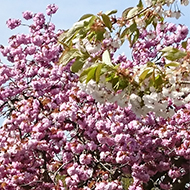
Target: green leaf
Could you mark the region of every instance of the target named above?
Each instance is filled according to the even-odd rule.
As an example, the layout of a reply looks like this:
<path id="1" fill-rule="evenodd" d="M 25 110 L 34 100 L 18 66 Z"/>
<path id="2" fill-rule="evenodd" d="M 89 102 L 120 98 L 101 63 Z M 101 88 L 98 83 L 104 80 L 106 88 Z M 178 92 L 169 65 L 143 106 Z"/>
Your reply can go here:
<path id="1" fill-rule="evenodd" d="M 89 36 L 87 36 L 89 41 L 92 41 L 96 35 L 96 33 L 94 32 L 92 32 L 87 35 Z"/>
<path id="2" fill-rule="evenodd" d="M 187 54 L 187 53 L 180 50 L 176 48 L 169 46 L 171 47 L 166 47 L 161 50 L 161 52 L 163 52 L 162 56 L 163 55 L 165 58 L 166 56 L 166 59 L 173 61 L 174 61 L 181 58 L 185 57 Z"/>
<path id="3" fill-rule="evenodd" d="M 128 34 L 130 34 L 134 33 L 137 29 L 137 25 L 135 21 L 134 21 L 132 25 L 130 25 L 130 27 L 128 29 Z"/>
<path id="4" fill-rule="evenodd" d="M 185 42 L 182 42 L 182 46 L 185 50 L 187 46 L 187 41 L 183 41 Z"/>
<path id="5" fill-rule="evenodd" d="M 166 67 L 177 67 L 181 64 L 180 63 L 176 62 L 170 62 L 170 63 L 163 65 Z"/>
<path id="6" fill-rule="evenodd" d="M 106 80 L 107 82 L 111 82 L 113 79 L 115 75 L 115 73 L 111 72 L 113 73 L 111 73 L 107 75 L 106 76 Z"/>
<path id="7" fill-rule="evenodd" d="M 153 72 L 153 68 L 148 68 L 146 69 L 140 74 L 139 79 L 140 82 L 144 81 L 144 80 L 150 76 Z"/>
<path id="8" fill-rule="evenodd" d="M 156 16 L 155 15 L 151 15 L 151 16 L 146 18 L 145 23 L 146 21 L 146 27 L 152 23 L 153 23 L 154 28 L 155 27 L 153 22 L 154 22 Z"/>
<path id="9" fill-rule="evenodd" d="M 179 51 L 175 53 L 171 52 L 169 52 L 163 55 L 169 60 L 174 61 L 184 57 L 187 55 L 185 52 Z"/>
<path id="10" fill-rule="evenodd" d="M 134 32 L 133 37 L 133 38 L 130 45 L 132 46 L 130 47 L 132 47 L 134 43 L 138 40 L 139 36 L 139 34 L 140 34 L 138 29 Z"/>
<path id="11" fill-rule="evenodd" d="M 99 31 L 95 34 L 96 38 L 95 37 L 96 41 L 102 41 L 104 39 L 104 35 L 105 31 Z"/>
<path id="12" fill-rule="evenodd" d="M 121 77 L 117 76 L 116 75 L 112 81 L 112 85 L 114 89 L 115 91 L 116 89 L 116 91 L 125 89 L 128 85 L 128 81 Z"/>
<path id="13" fill-rule="evenodd" d="M 156 64 L 150 61 L 149 61 L 145 64 L 147 64 L 147 67 L 154 67 L 155 65 Z"/>
<path id="14" fill-rule="evenodd" d="M 101 70 L 103 65 L 101 64 L 99 64 L 96 69 L 95 75 L 95 79 L 96 83 L 99 83 L 100 76 L 101 74 Z"/>
<path id="15" fill-rule="evenodd" d="M 140 7 L 135 7 L 133 8 L 129 11 L 127 15 L 127 19 L 131 19 L 133 17 L 138 14 L 139 8 Z"/>
<path id="16" fill-rule="evenodd" d="M 66 43 L 67 43 L 74 38 L 74 37 L 79 31 L 79 30 L 84 28 L 84 21 L 80 21 L 76 23 L 73 25 L 74 26 L 70 28 L 66 34 Z"/>
<path id="17" fill-rule="evenodd" d="M 171 46 L 167 47 L 166 47 L 161 50 L 160 51 L 164 53 L 166 52 L 173 51 L 175 49 Z"/>
<path id="18" fill-rule="evenodd" d="M 125 176 L 127 177 L 122 177 L 122 182 L 124 190 L 128 190 L 129 186 L 133 183 L 133 178 L 130 176 Z"/>
<path id="19" fill-rule="evenodd" d="M 95 15 L 92 14 L 86 14 L 82 16 L 79 20 L 80 21 L 84 20 Z"/>
<path id="20" fill-rule="evenodd" d="M 111 60 L 109 51 L 107 50 L 106 49 L 102 55 L 102 61 L 107 65 L 111 67 L 113 67 Z"/>
<path id="21" fill-rule="evenodd" d="M 101 15 L 104 23 L 107 28 L 111 31 L 112 26 L 109 16 L 105 14 L 103 14 Z"/>
<path id="22" fill-rule="evenodd" d="M 90 16 L 84 20 L 80 20 L 77 22 L 66 32 L 65 43 L 68 43 L 74 39 L 77 35 L 78 34 L 82 35 L 81 32 L 86 34 L 91 27 L 94 22 L 94 20 L 98 17 L 94 15 L 92 15 Z"/>
<path id="23" fill-rule="evenodd" d="M 67 34 L 68 30 L 63 32 L 59 35 L 58 40 L 58 42 L 62 44 L 65 39 L 67 36 Z"/>
<path id="24" fill-rule="evenodd" d="M 77 56 L 81 56 L 80 55 L 77 49 L 71 49 L 71 50 L 63 52 L 59 60 L 59 63 L 63 65 L 65 65 L 70 61 L 73 59 L 79 57 Z"/>
<path id="25" fill-rule="evenodd" d="M 111 11 L 107 11 L 105 14 L 109 16 L 110 15 L 118 13 L 117 12 L 117 10 L 113 10 Z"/>
<path id="26" fill-rule="evenodd" d="M 87 35 L 88 31 L 86 27 L 85 27 L 81 29 L 80 29 L 78 33 L 79 36 L 77 37 L 80 39 L 84 39 Z"/>
<path id="27" fill-rule="evenodd" d="M 85 81 L 88 73 L 90 71 L 91 67 L 86 69 L 80 74 L 80 75 L 79 79 L 81 83 Z"/>
<path id="28" fill-rule="evenodd" d="M 79 71 L 83 66 L 84 65 L 84 61 L 80 60 L 82 59 L 78 59 L 72 64 L 71 69 L 71 71 L 75 73 Z"/>
<path id="29" fill-rule="evenodd" d="M 143 5 L 142 0 L 139 0 L 139 2 L 137 6 L 137 7 L 142 8 L 143 8 Z"/>
<path id="30" fill-rule="evenodd" d="M 97 68 L 98 67 L 91 67 L 87 75 L 86 82 L 87 84 L 91 79 L 95 79 L 95 72 Z"/>
<path id="31" fill-rule="evenodd" d="M 152 0 L 152 5 L 155 6 L 157 2 L 157 0 Z M 161 2 L 164 3 L 165 3 L 165 1 L 165 0 Z"/>
<path id="32" fill-rule="evenodd" d="M 125 18 L 127 18 L 127 16 L 130 10 L 131 10 L 135 7 L 130 7 L 126 9 L 122 12 L 122 17 Z"/>
<path id="33" fill-rule="evenodd" d="M 120 39 L 121 38 L 122 43 L 124 42 L 125 38 L 124 39 L 125 35 L 127 37 L 131 47 L 138 38 L 139 36 L 139 30 L 138 30 L 136 22 L 134 20 L 133 24 L 129 25 L 131 26 L 127 28 L 122 32 Z M 136 34 L 134 34 L 135 32 Z M 136 37 L 134 36 L 136 35 Z"/>
<path id="34" fill-rule="evenodd" d="M 157 75 L 154 82 L 155 82 L 155 86 L 156 88 L 160 87 L 163 83 L 163 79 L 162 78 L 160 75 Z"/>
<path id="35" fill-rule="evenodd" d="M 120 78 L 119 81 L 119 89 L 117 90 L 122 89 L 122 90 L 125 89 L 128 85 L 128 81 L 122 78 Z"/>
<path id="36" fill-rule="evenodd" d="M 154 86 L 155 80 L 154 82 L 153 78 L 150 78 L 149 83 L 149 87 Z"/>
<path id="37" fill-rule="evenodd" d="M 90 19 L 87 25 L 88 27 L 88 29 L 90 29 L 94 22 L 97 18 L 97 16 L 93 15 Z"/>
<path id="38" fill-rule="evenodd" d="M 128 33 L 129 28 L 125 28 L 121 34 L 120 37 L 122 39 L 126 38 L 125 37 Z"/>

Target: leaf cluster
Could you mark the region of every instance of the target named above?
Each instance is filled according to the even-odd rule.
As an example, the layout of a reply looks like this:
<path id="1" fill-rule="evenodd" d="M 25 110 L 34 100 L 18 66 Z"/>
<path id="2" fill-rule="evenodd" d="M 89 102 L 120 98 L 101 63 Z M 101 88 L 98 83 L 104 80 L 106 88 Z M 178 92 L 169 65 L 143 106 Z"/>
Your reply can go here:
<path id="1" fill-rule="evenodd" d="M 139 38 L 141 30 L 151 26 L 156 27 L 158 21 L 163 22 L 164 18 L 160 15 L 154 12 L 154 9 L 157 4 L 165 5 L 167 1 L 161 0 L 154 0 L 150 6 L 144 7 L 142 0 L 139 0 L 137 6 L 128 8 L 124 10 L 120 19 L 116 19 L 113 15 L 117 13 L 116 9 L 105 13 L 100 12 L 96 15 L 92 14 L 85 14 L 68 30 L 63 32 L 59 37 L 59 43 L 63 45 L 63 51 L 61 57 L 60 55 L 59 63 L 66 66 L 68 63 L 72 63 L 70 68 L 72 72 L 80 74 L 79 75 L 80 82 L 84 82 L 87 83 L 92 80 L 96 82 L 96 83 L 105 82 L 111 83 L 113 90 L 116 91 L 125 89 L 129 94 L 134 90 L 140 93 L 140 88 L 145 86 L 145 91 L 149 92 L 149 87 L 154 87 L 157 91 L 161 91 L 162 87 L 168 84 L 168 79 L 164 69 L 168 67 L 176 67 L 180 66 L 179 60 L 185 57 L 187 53 L 176 48 L 172 47 L 166 47 L 161 50 L 161 57 L 165 58 L 169 61 L 162 70 L 155 62 L 148 62 L 146 67 L 138 76 L 138 83 L 134 79 L 137 73 L 133 73 L 133 77 L 127 69 L 121 71 L 118 64 L 117 66 L 113 65 L 110 50 L 103 47 L 102 42 L 105 38 L 104 34 L 108 31 L 111 35 L 116 33 L 122 44 L 128 39 L 131 49 Z M 94 46 L 98 44 L 102 46 L 99 54 L 94 57 L 87 51 L 84 40 Z M 188 42 L 183 42 L 181 47 L 186 48 Z M 144 22 L 144 26 L 139 26 L 139 20 Z M 103 74 L 106 81 L 101 81 L 100 79 Z M 86 64 L 90 60 L 91 64 L 87 67 Z M 115 23 L 117 23 L 117 28 L 113 27 Z"/>

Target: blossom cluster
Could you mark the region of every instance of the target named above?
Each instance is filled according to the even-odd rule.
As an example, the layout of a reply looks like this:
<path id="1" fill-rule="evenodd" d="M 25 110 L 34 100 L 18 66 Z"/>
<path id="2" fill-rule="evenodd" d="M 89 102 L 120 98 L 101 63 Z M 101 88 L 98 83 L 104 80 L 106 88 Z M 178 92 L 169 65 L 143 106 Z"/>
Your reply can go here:
<path id="1" fill-rule="evenodd" d="M 150 84 L 147 78 L 141 87 L 141 91 L 149 90 L 148 94 L 144 93 L 144 95 L 140 97 L 140 96 L 133 94 L 131 95 L 130 100 L 133 106 L 134 110 L 139 115 L 143 114 L 144 115 L 150 111 L 154 111 L 158 115 L 164 117 L 172 117 L 176 110 L 181 108 L 184 104 L 189 103 L 189 85 L 187 81 L 189 81 L 189 75 L 184 73 L 188 73 L 189 71 L 188 57 L 180 60 L 178 60 L 177 66 L 172 66 L 172 61 L 167 60 L 167 58 L 162 56 L 160 51 L 166 47 L 170 46 L 171 47 L 176 48 L 183 52 L 188 52 L 190 47 L 190 41 L 188 38 L 186 48 L 182 48 L 181 44 L 186 38 L 188 34 L 188 28 L 183 25 L 176 25 L 172 23 L 158 23 L 155 31 L 151 31 L 143 30 L 139 39 L 134 45 L 132 54 L 133 58 L 133 63 L 132 72 L 136 74 L 135 80 L 139 83 L 139 76 L 144 70 L 147 66 L 143 64 L 152 62 L 156 64 L 154 66 L 159 72 L 156 73 L 155 77 L 161 74 L 166 75 L 167 84 L 163 86 L 161 90 L 157 90 L 153 87 L 148 85 Z M 168 63 L 170 66 L 166 66 Z M 143 109 L 138 109 L 141 107 Z M 128 65 L 128 63 L 125 64 Z"/>
<path id="2" fill-rule="evenodd" d="M 132 179 L 127 189 L 132 190 L 151 189 L 155 187 L 165 190 L 178 187 L 185 190 L 185 184 L 189 183 L 190 137 L 189 129 L 190 113 L 190 103 L 186 103 L 175 111 L 171 117 L 166 118 L 160 117 L 151 112 L 139 118 L 129 107 L 121 107 L 115 102 L 99 103 L 89 94 L 80 89 L 78 85 L 79 79 L 77 75 L 71 72 L 69 68 L 59 65 L 58 61 L 61 54 L 62 48 L 56 41 L 60 33 L 55 31 L 55 25 L 51 23 L 46 24 L 45 15 L 41 13 L 34 14 L 28 11 L 23 13 L 24 20 L 33 19 L 33 23 L 29 27 L 29 34 L 18 34 L 10 37 L 8 47 L 1 46 L 1 53 L 9 61 L 9 65 L 1 63 L 0 70 L 0 111 L 6 118 L 0 129 L 0 188 L 6 190 L 33 189 L 88 190 L 92 189 L 97 190 L 123 190 L 125 179 Z M 125 56 L 119 56 L 118 60 L 112 58 L 115 63 L 122 60 L 122 67 L 134 67 L 133 63 L 125 59 Z M 54 5 L 49 5 L 47 14 L 51 16 L 58 8 Z M 106 48 L 118 48 L 112 42 L 118 42 L 112 39 L 110 44 L 105 36 Z M 17 25 L 17 21 L 13 20 L 7 24 L 12 30 Z M 152 97 L 144 96 L 144 101 L 154 99 L 152 94 L 148 95 Z M 140 64 L 136 56 L 136 65 Z M 87 51 L 89 46 L 95 48 L 87 44 Z M 140 40 L 136 45 L 141 44 Z M 88 53 L 97 53 L 92 51 Z"/>
<path id="3" fill-rule="evenodd" d="M 114 92 L 112 84 L 107 82 L 106 81 L 105 75 L 101 75 L 99 84 L 92 80 L 87 83 L 85 81 L 78 84 L 80 88 L 93 96 L 97 101 L 102 103 L 106 101 L 114 103 L 114 102 L 123 107 L 131 105 L 133 110 L 138 116 L 145 115 L 151 111 L 155 112 L 157 116 L 161 116 L 166 118 L 173 116 L 173 115 L 177 109 L 189 102 L 189 92 L 190 90 L 188 82 L 183 84 L 183 81 L 189 81 L 189 75 L 185 74 L 189 72 L 189 67 L 188 60 L 179 60 L 179 67 L 165 67 L 165 65 L 172 62 L 163 57 L 161 53 L 161 50 L 169 46 L 176 48 L 184 52 L 188 52 L 190 49 L 190 41 L 188 38 L 185 50 L 181 45 L 181 42 L 186 39 L 188 32 L 188 28 L 183 25 L 176 25 L 172 23 L 158 23 L 155 31 L 147 29 L 141 29 L 141 34 L 137 42 L 132 46 L 132 61 L 128 59 L 125 55 L 120 55 L 116 58 L 112 55 L 112 63 L 115 65 L 119 65 L 120 70 L 128 70 L 131 76 L 135 76 L 134 81 L 140 84 L 139 77 L 147 67 L 147 63 L 155 63 L 154 68 L 156 68 L 155 77 L 165 74 L 166 76 L 163 80 L 167 80 L 167 84 L 162 86 L 162 87 L 159 91 L 153 86 L 149 86 L 149 79 L 144 80 L 139 90 L 137 87 L 130 95 L 127 88 L 122 91 L 118 91 Z M 96 46 L 99 52 L 104 50 L 105 44 Z M 120 46 L 119 46 L 113 51 L 112 46 L 106 46 L 106 49 L 110 49 L 110 52 L 115 52 Z M 91 53 L 92 57 L 95 56 L 93 51 Z M 88 61 L 85 67 L 90 66 Z M 106 42 L 111 45 L 112 39 L 110 39 L 110 43 Z M 181 71 L 183 71 L 183 75 Z"/>
<path id="4" fill-rule="evenodd" d="M 177 0 L 165 0 L 164 2 L 162 1 L 158 1 L 157 0 L 156 5 L 153 0 L 145 0 L 146 5 L 149 6 L 153 6 L 154 8 L 155 13 L 158 13 L 159 15 L 163 15 L 167 17 L 173 17 L 177 19 L 181 16 L 181 12 L 180 10 L 175 8 L 175 10 L 173 10 L 171 9 L 172 5 L 176 3 L 177 5 Z M 182 5 L 187 6 L 189 4 L 189 0 L 181 0 L 180 3 Z M 165 10 L 163 7 L 163 3 L 167 5 L 167 6 L 171 8 L 169 10 Z"/>

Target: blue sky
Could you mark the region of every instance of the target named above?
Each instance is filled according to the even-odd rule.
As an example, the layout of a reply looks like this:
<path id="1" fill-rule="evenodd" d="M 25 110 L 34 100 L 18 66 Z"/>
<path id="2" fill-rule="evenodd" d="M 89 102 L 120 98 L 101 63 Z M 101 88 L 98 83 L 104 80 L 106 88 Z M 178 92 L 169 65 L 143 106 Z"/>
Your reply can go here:
<path id="1" fill-rule="evenodd" d="M 102 10 L 102 11 L 113 10 L 111 9 L 116 9 L 118 10 L 118 14 L 121 13 L 126 8 L 130 6 L 135 6 L 135 1 L 128 1 L 131 3 L 126 3 L 126 0 L 117 0 L 119 1 L 111 0 L 80 0 L 82 1 L 72 0 L 67 1 L 63 0 L 41 0 L 37 1 L 33 0 L 21 0 L 15 1 L 11 0 L 3 1 L 5 0 L 0 0 L 0 5 L 1 3 L 0 10 L 0 44 L 6 44 L 7 42 L 8 37 L 12 34 L 14 34 L 14 31 L 9 30 L 6 26 L 6 21 L 10 18 L 22 18 L 22 12 L 26 10 L 29 10 L 33 12 L 41 12 L 45 13 L 46 5 L 54 3 L 59 6 L 59 9 L 57 13 L 53 16 L 53 20 L 52 21 L 56 24 L 57 28 L 66 29 L 67 29 L 72 26 L 72 24 L 78 20 L 83 14 L 88 13 L 93 13 L 95 14 Z"/>
<path id="2" fill-rule="evenodd" d="M 0 0 L 0 44 L 6 45 L 8 38 L 12 35 L 16 33 L 23 32 L 27 28 L 21 27 L 12 31 L 6 27 L 6 21 L 10 18 L 18 18 L 22 19 L 22 12 L 29 10 L 33 12 L 41 12 L 45 13 L 46 5 L 54 3 L 59 6 L 58 12 L 54 15 L 52 20 L 56 25 L 58 29 L 66 29 L 70 28 L 73 24 L 75 22 L 84 14 L 88 13 L 92 13 L 96 14 L 100 11 L 106 12 L 105 11 L 116 9 L 118 10 L 118 15 L 121 15 L 123 10 L 128 7 L 135 6 L 139 0 L 80 0 L 82 1 L 75 0 L 71 0 L 67 1 L 63 0 L 20 0 L 16 1 L 10 0 Z M 190 23 L 188 19 L 189 9 L 190 11 L 190 5 L 186 7 L 180 5 L 180 7 L 184 15 L 179 20 L 171 19 L 178 23 L 186 24 L 190 27 Z"/>
<path id="3" fill-rule="evenodd" d="M 116 9 L 118 10 L 118 15 L 120 15 L 125 8 L 137 5 L 138 0 L 80 0 L 82 1 L 75 0 L 71 0 L 67 1 L 63 0 L 38 0 L 40 1 L 34 0 L 20 0 L 16 1 L 10 0 L 0 0 L 0 44 L 7 44 L 8 37 L 16 33 L 21 32 L 25 29 L 24 28 L 16 29 L 12 31 L 6 27 L 6 21 L 10 18 L 22 18 L 22 12 L 28 10 L 35 12 L 41 12 L 45 13 L 46 5 L 54 3 L 59 6 L 59 10 L 53 17 L 53 22 L 56 24 L 57 28 L 66 29 L 72 26 L 72 24 L 78 20 L 83 14 L 88 13 L 92 13 L 96 14 L 100 11 L 106 11 Z M 175 21 L 178 23 L 186 24 L 190 26 L 190 22 L 188 20 L 188 16 L 190 8 L 190 4 L 188 7 L 181 7 L 182 12 L 186 15 Z"/>
<path id="4" fill-rule="evenodd" d="M 6 25 L 6 21 L 10 18 L 17 18 L 22 19 L 22 12 L 27 10 L 31 11 L 35 13 L 37 12 L 41 12 L 45 13 L 46 5 L 55 3 L 59 8 L 58 12 L 53 16 L 52 20 L 54 24 L 56 24 L 57 29 L 67 29 L 71 27 L 82 15 L 87 13 L 91 13 L 95 14 L 101 11 L 105 12 L 106 11 L 116 9 L 118 10 L 118 15 L 121 15 L 123 10 L 129 7 L 135 6 L 139 0 L 80 0 L 82 1 L 76 0 L 70 0 L 68 1 L 62 0 L 16 0 L 18 1 L 11 0 L 0 0 L 0 44 L 6 45 L 9 37 L 14 34 L 21 33 L 28 30 L 22 26 L 18 29 L 12 30 L 8 29 Z M 190 29 L 190 24 L 188 16 L 189 16 L 190 5 L 186 7 L 180 7 L 181 11 L 183 12 L 184 16 L 177 20 L 173 19 L 170 21 L 174 21 L 177 23 L 186 24 Z M 127 46 L 125 54 L 129 53 Z M 125 51 L 125 47 L 121 49 Z M 2 121 L 0 118 L 0 124 Z M 2 58 L 1 54 L 0 58 Z"/>
<path id="5" fill-rule="evenodd" d="M 126 0 L 117 0 L 119 1 L 111 0 L 80 0 L 82 1 L 75 0 L 71 0 L 67 1 L 63 0 L 38 0 L 40 1 L 34 0 L 16 0 L 18 1 L 10 0 L 0 0 L 0 44 L 7 46 L 8 38 L 12 35 L 19 33 L 23 33 L 29 29 L 25 27 L 20 27 L 16 29 L 12 30 L 8 29 L 6 25 L 6 21 L 10 18 L 17 18 L 22 19 L 22 12 L 28 10 L 34 12 L 34 13 L 41 12 L 45 13 L 47 4 L 54 4 L 58 5 L 59 9 L 57 13 L 53 16 L 52 21 L 56 25 L 57 29 L 67 29 L 71 27 L 81 16 L 87 13 L 91 13 L 95 14 L 101 11 L 106 11 L 116 9 L 118 10 L 118 14 L 121 14 L 124 9 L 130 6 L 135 6 L 136 2 L 134 1 L 128 1 L 131 3 L 126 3 Z M 4 119 L 0 118 L 0 126 L 2 123 Z M 0 58 L 3 62 L 2 56 L 0 54 Z M 24 19 L 22 20 L 27 23 Z"/>

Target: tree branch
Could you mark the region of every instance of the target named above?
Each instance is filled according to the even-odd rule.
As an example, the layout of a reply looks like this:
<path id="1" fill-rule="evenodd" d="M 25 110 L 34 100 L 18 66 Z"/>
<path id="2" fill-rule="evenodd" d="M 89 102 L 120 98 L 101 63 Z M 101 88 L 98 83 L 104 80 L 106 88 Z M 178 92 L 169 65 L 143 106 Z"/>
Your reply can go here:
<path id="1" fill-rule="evenodd" d="M 72 162 L 72 159 L 71 161 L 64 163 L 60 166 L 54 174 L 53 176 L 53 180 L 54 184 L 56 184 L 55 179 L 59 171 L 63 168 L 68 164 Z"/>

